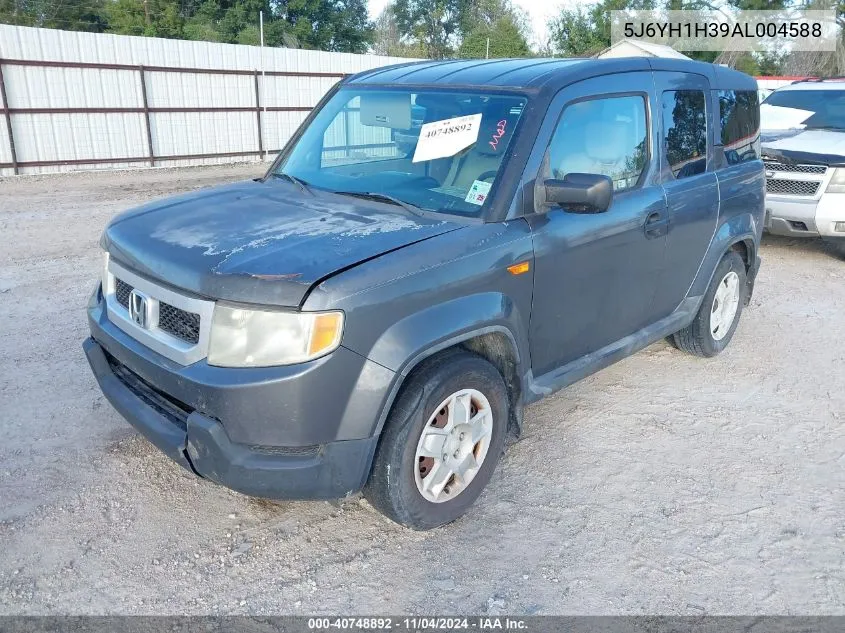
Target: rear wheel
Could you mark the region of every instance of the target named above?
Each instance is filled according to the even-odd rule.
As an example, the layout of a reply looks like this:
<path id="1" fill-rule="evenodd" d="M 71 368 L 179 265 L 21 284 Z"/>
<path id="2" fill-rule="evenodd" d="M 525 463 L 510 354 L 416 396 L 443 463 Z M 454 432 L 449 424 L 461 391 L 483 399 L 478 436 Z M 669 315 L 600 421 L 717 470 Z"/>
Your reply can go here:
<path id="1" fill-rule="evenodd" d="M 396 522 L 415 529 L 429 529 L 451 522 L 466 512 L 487 484 L 503 451 L 508 417 L 508 396 L 501 375 L 488 361 L 472 353 L 456 349 L 428 361 L 408 378 L 389 415 L 377 450 L 371 475 L 363 494 L 373 506 Z"/>
<path id="2" fill-rule="evenodd" d="M 682 350 L 698 356 L 711 357 L 717 355 L 728 345 L 737 327 L 744 304 L 746 289 L 746 276 L 745 263 L 736 251 L 728 251 L 720 262 L 695 318 L 690 325 L 673 335 L 675 346 Z"/>

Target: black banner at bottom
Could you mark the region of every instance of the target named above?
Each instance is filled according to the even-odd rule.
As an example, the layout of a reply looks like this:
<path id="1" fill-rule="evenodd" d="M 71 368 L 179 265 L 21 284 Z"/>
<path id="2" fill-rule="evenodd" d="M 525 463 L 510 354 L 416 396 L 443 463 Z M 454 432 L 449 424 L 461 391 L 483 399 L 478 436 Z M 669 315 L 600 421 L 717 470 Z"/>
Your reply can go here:
<path id="1" fill-rule="evenodd" d="M 692 617 L 658 616 L 492 616 L 172 616 L 0 616 L 0 633 L 295 633 L 343 631 L 380 633 L 387 631 L 406 633 L 422 633 L 480 631 L 509 631 L 527 633 L 825 633 L 845 632 L 845 616 L 696 616 Z"/>

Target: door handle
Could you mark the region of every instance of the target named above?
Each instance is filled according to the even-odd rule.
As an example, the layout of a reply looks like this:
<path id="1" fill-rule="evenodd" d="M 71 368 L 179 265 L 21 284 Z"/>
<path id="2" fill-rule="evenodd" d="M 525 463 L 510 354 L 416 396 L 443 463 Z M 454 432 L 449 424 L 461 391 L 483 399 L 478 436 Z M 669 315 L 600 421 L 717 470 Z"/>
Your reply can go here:
<path id="1" fill-rule="evenodd" d="M 649 214 L 645 222 L 644 231 L 647 238 L 651 239 L 663 236 L 668 233 L 669 219 L 662 213 L 658 212 L 654 212 Z"/>

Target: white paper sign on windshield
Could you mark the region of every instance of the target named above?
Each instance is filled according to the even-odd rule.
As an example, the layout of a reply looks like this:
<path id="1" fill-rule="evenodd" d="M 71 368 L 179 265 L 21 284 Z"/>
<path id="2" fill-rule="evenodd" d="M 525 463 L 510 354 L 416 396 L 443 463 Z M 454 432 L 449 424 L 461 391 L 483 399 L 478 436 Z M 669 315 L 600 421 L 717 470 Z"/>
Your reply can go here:
<path id="1" fill-rule="evenodd" d="M 412 161 L 414 163 L 453 156 L 477 141 L 482 114 L 477 114 L 436 121 L 424 124 L 421 128 L 418 143 Z"/>

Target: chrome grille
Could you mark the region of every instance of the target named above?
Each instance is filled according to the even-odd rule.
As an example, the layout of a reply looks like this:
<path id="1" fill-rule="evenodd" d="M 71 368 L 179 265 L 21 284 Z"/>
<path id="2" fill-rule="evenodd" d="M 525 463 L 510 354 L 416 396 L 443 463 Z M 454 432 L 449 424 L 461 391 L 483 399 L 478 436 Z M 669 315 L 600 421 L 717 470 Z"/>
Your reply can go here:
<path id="1" fill-rule="evenodd" d="M 103 288 L 109 321 L 128 335 L 155 352 L 183 366 L 189 365 L 207 357 L 211 324 L 215 305 L 213 301 L 189 295 L 159 284 L 139 275 L 116 262 L 107 253 L 103 278 Z M 132 307 L 142 310 L 147 318 L 139 323 L 129 312 Z M 134 306 L 133 291 L 140 295 L 138 303 Z"/>
<path id="2" fill-rule="evenodd" d="M 159 307 L 158 328 L 176 338 L 191 344 L 198 344 L 200 336 L 200 315 L 192 312 L 186 311 L 161 301 Z M 115 300 L 128 311 L 130 295 L 134 287 L 115 276 Z"/>
<path id="3" fill-rule="evenodd" d="M 826 165 L 804 164 L 792 164 L 769 161 L 764 161 L 765 169 L 769 171 L 775 171 L 797 173 L 820 174 L 825 174 L 827 169 Z"/>
<path id="4" fill-rule="evenodd" d="M 119 279 L 115 278 L 115 297 L 118 303 L 128 310 L 129 304 L 129 296 L 133 288 L 132 286 Z"/>
<path id="5" fill-rule="evenodd" d="M 200 326 L 200 316 L 195 313 L 188 312 L 170 305 L 164 302 L 160 302 L 159 307 L 159 318 L 158 327 L 173 336 L 189 343 L 195 344 L 199 342 Z"/>
<path id="6" fill-rule="evenodd" d="M 801 196 L 814 196 L 816 193 L 821 183 L 818 181 L 810 181 L 792 180 L 773 178 L 767 178 L 766 183 L 766 189 L 767 193 L 792 195 Z"/>

